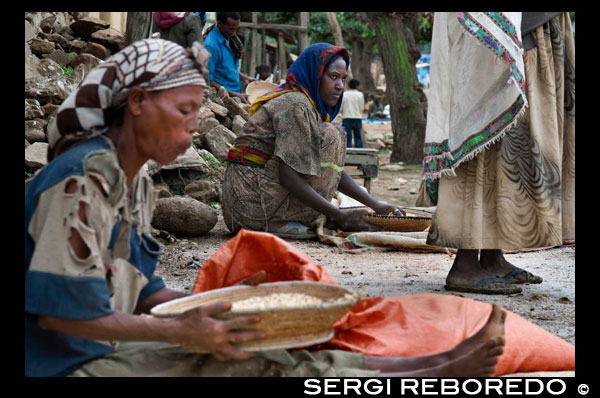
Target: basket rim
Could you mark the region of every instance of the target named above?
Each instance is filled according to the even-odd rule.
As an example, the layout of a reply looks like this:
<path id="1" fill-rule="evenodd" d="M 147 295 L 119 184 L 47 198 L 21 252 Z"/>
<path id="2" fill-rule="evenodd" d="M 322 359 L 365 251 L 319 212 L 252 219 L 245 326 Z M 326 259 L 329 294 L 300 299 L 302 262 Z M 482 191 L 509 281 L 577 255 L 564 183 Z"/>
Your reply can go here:
<path id="1" fill-rule="evenodd" d="M 413 216 L 415 217 L 407 216 L 399 216 L 380 214 L 366 214 L 363 216 L 367 217 L 384 218 L 388 219 L 401 220 L 432 220 L 432 218 L 431 217 L 419 216 Z"/>
<path id="2" fill-rule="evenodd" d="M 244 289 L 251 289 L 270 286 L 302 285 L 325 286 L 337 289 L 346 293 L 352 294 L 355 298 L 340 301 L 298 306 L 278 307 L 273 307 L 266 309 L 246 309 L 228 310 L 220 315 L 232 314 L 239 315 L 284 311 L 303 310 L 312 309 L 327 310 L 350 305 L 354 306 L 360 300 L 360 295 L 344 287 L 321 282 L 307 281 L 284 281 L 278 282 L 263 283 L 255 286 L 243 285 L 238 285 L 201 292 L 177 299 L 168 301 L 157 305 L 150 310 L 151 315 L 158 318 L 173 317 L 178 316 L 188 310 L 173 311 L 166 313 L 160 311 L 177 303 L 182 303 L 195 300 L 199 297 L 212 295 L 219 293 Z"/>

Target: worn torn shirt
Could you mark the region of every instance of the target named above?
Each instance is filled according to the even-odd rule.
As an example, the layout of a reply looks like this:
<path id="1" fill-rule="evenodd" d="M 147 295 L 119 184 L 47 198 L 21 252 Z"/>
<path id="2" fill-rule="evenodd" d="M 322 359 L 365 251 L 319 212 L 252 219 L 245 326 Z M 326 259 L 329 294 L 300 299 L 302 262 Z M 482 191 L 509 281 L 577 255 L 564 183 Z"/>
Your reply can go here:
<path id="1" fill-rule="evenodd" d="M 82 339 L 39 328 L 36 319 L 41 315 L 68 319 L 87 320 L 109 315 L 115 312 L 133 313 L 137 303 L 165 286 L 164 281 L 154 273 L 161 246 L 151 237 L 151 216 L 155 200 L 151 180 L 142 169 L 132 182 L 132 195 L 128 197 L 124 173 L 118 164 L 115 147 L 109 139 L 103 136 L 98 136 L 75 146 L 56 158 L 39 172 L 26 189 L 25 202 L 25 376 L 60 376 L 69 374 L 89 360 L 112 353 L 117 349 L 118 342 Z M 90 254 L 80 259 L 68 242 L 73 230 L 78 231 Z M 66 187 L 75 184 L 76 192 L 68 193 Z M 86 222 L 81 219 L 79 211 L 85 212 Z"/>

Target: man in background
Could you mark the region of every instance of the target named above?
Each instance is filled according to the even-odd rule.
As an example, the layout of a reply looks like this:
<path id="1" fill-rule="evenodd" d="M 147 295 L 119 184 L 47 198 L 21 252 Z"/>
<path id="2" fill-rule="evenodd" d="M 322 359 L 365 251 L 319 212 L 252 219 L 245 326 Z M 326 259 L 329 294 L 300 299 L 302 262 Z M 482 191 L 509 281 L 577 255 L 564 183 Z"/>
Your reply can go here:
<path id="1" fill-rule="evenodd" d="M 242 80 L 246 84 L 257 80 L 244 74 L 239 71 L 239 61 L 243 53 L 243 45 L 236 33 L 239 26 L 240 16 L 238 12 L 217 12 L 216 16 L 217 20 L 216 24 L 211 26 L 204 34 L 204 45 L 211 54 L 209 62 L 209 72 L 210 86 L 214 87 L 218 90 L 222 86 L 228 90 L 230 96 L 240 98 L 243 102 L 248 103 L 246 95 L 242 94 L 240 81 Z"/>
<path id="2" fill-rule="evenodd" d="M 340 112 L 342 115 L 342 124 L 347 133 L 347 148 L 352 148 L 352 137 L 354 137 L 355 148 L 362 148 L 363 146 L 361 134 L 362 132 L 362 115 L 365 105 L 363 93 L 359 91 L 360 83 L 358 79 L 351 79 L 349 83 L 349 89 L 344 94 Z"/>

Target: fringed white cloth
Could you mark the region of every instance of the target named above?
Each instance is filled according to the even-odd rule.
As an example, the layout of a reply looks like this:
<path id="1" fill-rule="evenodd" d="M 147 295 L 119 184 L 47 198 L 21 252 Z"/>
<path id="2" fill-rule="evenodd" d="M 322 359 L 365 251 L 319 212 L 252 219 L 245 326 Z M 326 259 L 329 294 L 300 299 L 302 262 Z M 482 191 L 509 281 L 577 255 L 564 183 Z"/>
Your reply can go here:
<path id="1" fill-rule="evenodd" d="M 482 12 L 435 13 L 431 54 L 431 79 L 424 150 L 423 179 L 436 180 L 443 174 L 455 175 L 453 170 L 462 163 L 473 158 L 503 137 L 514 125 L 527 106 L 523 52 L 520 33 L 521 13 Z"/>

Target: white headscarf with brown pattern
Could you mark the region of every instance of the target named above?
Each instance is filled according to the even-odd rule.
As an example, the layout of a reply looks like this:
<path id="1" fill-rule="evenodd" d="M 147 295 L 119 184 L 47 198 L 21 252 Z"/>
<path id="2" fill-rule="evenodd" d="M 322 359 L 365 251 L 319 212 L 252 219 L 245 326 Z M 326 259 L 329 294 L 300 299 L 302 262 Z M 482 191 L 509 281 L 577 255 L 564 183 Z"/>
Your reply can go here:
<path id="1" fill-rule="evenodd" d="M 73 93 L 67 97 L 48 126 L 48 138 L 49 144 L 48 161 L 55 157 L 75 142 L 106 132 L 117 111 L 126 105 L 128 91 L 135 86 L 150 91 L 157 91 L 187 85 L 207 86 L 208 78 L 208 61 L 210 54 L 200 42 L 195 42 L 192 47 L 186 49 L 173 42 L 160 39 L 145 39 L 131 44 L 92 70 Z"/>

